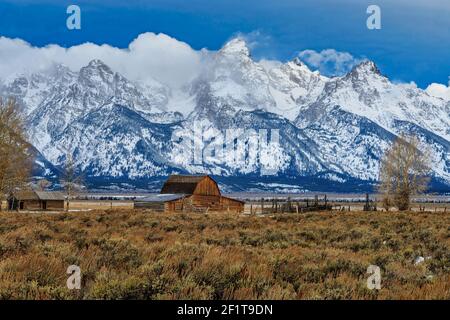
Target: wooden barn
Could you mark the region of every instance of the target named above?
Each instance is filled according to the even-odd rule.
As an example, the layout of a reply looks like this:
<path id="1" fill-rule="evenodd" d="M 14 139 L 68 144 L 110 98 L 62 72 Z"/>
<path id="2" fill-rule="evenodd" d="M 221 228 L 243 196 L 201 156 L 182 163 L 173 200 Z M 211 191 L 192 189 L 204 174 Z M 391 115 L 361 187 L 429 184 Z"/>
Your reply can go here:
<path id="1" fill-rule="evenodd" d="M 38 191 L 20 191 L 11 196 L 8 201 L 8 207 L 10 210 L 39 211 L 59 211 L 64 210 L 65 203 L 65 199 L 64 194 L 60 192 Z"/>
<path id="2" fill-rule="evenodd" d="M 159 195 L 154 196 L 141 199 L 135 203 L 135 207 L 148 207 L 166 212 L 177 212 L 181 211 L 196 212 L 216 211 L 243 212 L 244 208 L 244 202 L 226 197 L 222 196 L 217 183 L 210 177 L 206 175 L 199 176 L 185 175 L 171 175 L 164 184 Z"/>

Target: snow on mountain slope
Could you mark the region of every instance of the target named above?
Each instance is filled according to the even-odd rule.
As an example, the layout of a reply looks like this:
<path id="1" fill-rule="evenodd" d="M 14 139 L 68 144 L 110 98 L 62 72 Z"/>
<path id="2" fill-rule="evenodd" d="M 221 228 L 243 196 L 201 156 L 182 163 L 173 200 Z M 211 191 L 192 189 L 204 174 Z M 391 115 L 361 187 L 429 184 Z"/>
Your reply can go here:
<path id="1" fill-rule="evenodd" d="M 237 110 L 244 110 L 248 111 L 260 109 L 280 115 L 292 121 L 298 113 L 299 106 L 312 102 L 320 93 L 327 79 L 310 70 L 297 59 L 285 64 L 264 61 L 260 63 L 253 61 L 244 39 L 236 38 L 227 43 L 224 47 L 212 56 L 204 73 L 194 83 L 191 90 L 192 95 L 205 96 L 205 89 L 217 108 L 231 107 Z"/>
<path id="2" fill-rule="evenodd" d="M 232 182 L 235 187 L 242 177 L 266 180 L 267 185 L 277 185 L 285 179 L 297 181 L 311 177 L 324 181 L 332 181 L 333 186 L 351 181 L 373 185 L 377 177 L 381 155 L 401 132 L 416 134 L 423 144 L 430 148 L 433 161 L 433 173 L 436 179 L 450 186 L 450 103 L 431 96 L 412 85 L 394 84 L 381 75 L 374 63 L 368 61 L 361 64 L 343 77 L 328 78 L 312 71 L 298 59 L 285 63 L 274 61 L 254 61 L 243 39 L 233 39 L 219 51 L 205 53 L 207 61 L 199 76 L 191 82 L 172 88 L 153 80 L 130 81 L 97 59 L 75 72 L 59 64 L 40 74 L 26 75 L 12 75 L 7 79 L 0 79 L 0 95 L 15 96 L 25 112 L 31 143 L 38 149 L 41 172 L 54 176 L 57 168 L 63 165 L 67 152 L 71 152 L 76 163 L 88 179 L 107 178 L 132 181 L 166 175 L 175 172 L 208 173 L 224 177 L 238 177 Z M 230 132 L 237 141 L 233 147 L 243 151 L 244 157 L 236 161 L 236 153 L 226 147 L 225 139 Z M 202 139 L 195 136 L 200 125 L 205 134 Z M 198 152 L 201 158 L 199 162 L 192 152 Z M 195 146 L 191 138 L 200 143 Z M 276 141 L 269 142 L 274 136 Z"/>
<path id="3" fill-rule="evenodd" d="M 373 180 L 377 179 L 379 168 L 379 162 L 384 152 L 396 136 L 364 117 L 342 110 L 341 108 L 335 107 L 316 121 L 304 128 L 305 133 L 319 145 L 323 154 L 323 161 L 334 168 L 336 172 L 347 174 L 363 180 Z"/>
<path id="4" fill-rule="evenodd" d="M 364 180 L 377 180 L 378 176 L 380 161 L 384 153 L 397 136 L 367 118 L 344 110 L 337 105 L 321 118 L 304 128 L 305 134 L 318 144 L 322 153 L 324 162 L 336 172 L 349 175 Z M 450 143 L 437 135 L 410 122 L 394 120 L 394 125 L 400 133 L 413 135 L 419 138 L 425 151 L 428 147 L 433 166 L 434 176 L 445 181 L 450 181 Z"/>
<path id="5" fill-rule="evenodd" d="M 153 123 L 149 122 L 137 112 L 127 107 L 114 103 L 108 103 L 82 116 L 69 124 L 65 130 L 56 136 L 51 143 L 44 146 L 43 151 L 51 162 L 59 165 L 64 164 L 67 150 L 65 146 L 71 146 L 71 152 L 78 168 L 89 176 L 98 177 L 127 177 L 131 179 L 139 177 L 165 175 L 170 169 L 170 165 L 163 156 L 170 150 L 172 125 Z"/>
<path id="6" fill-rule="evenodd" d="M 270 81 L 270 93 L 274 99 L 276 104 L 276 109 L 272 111 L 281 115 L 292 121 L 298 114 L 299 107 L 306 106 L 314 102 L 323 90 L 325 84 L 329 79 L 321 75 L 317 72 L 313 72 L 303 63 L 297 57 L 293 60 L 284 64 L 278 63 L 272 63 L 262 62 L 263 66 L 267 70 Z"/>
<path id="7" fill-rule="evenodd" d="M 424 128 L 448 140 L 450 139 L 450 104 L 439 98 L 429 96 L 426 92 L 413 85 L 403 84 L 393 84 L 386 77 L 382 76 L 374 63 L 370 61 L 366 61 L 355 67 L 350 73 L 342 77 L 333 79 L 326 83 L 323 91 L 317 100 L 308 106 L 302 108 L 296 120 L 297 125 L 304 127 L 316 121 L 336 106 L 340 106 L 344 110 L 367 118 L 394 133 L 400 133 L 395 127 L 395 120 L 408 121 Z"/>
<path id="8" fill-rule="evenodd" d="M 179 132 L 179 137 L 196 138 L 196 129 L 203 133 L 203 138 L 195 140 L 201 161 L 196 162 L 190 148 L 186 149 L 186 144 L 175 145 L 173 150 L 171 159 L 179 165 L 191 172 L 206 172 L 218 175 L 272 175 L 276 176 L 293 175 L 311 175 L 327 169 L 326 165 L 321 161 L 321 153 L 317 145 L 306 136 L 301 129 L 297 128 L 288 120 L 278 115 L 261 110 L 250 111 L 223 109 L 213 112 L 206 106 L 200 108 L 181 124 L 182 128 Z"/>
<path id="9" fill-rule="evenodd" d="M 76 74 L 72 72 L 66 67 L 55 63 L 51 68 L 41 73 L 28 75 L 22 74 L 13 74 L 5 79 L 0 79 L 0 95 L 5 96 L 13 96 L 22 108 L 25 115 L 27 116 L 31 113 L 48 97 L 52 95 L 56 87 L 57 87 L 62 83 L 72 83 L 76 78 Z"/>
<path id="10" fill-rule="evenodd" d="M 407 121 L 395 120 L 394 126 L 400 132 L 416 136 L 421 143 L 421 148 L 428 154 L 434 175 L 438 178 L 442 179 L 448 183 L 450 180 L 450 142 L 443 138 L 416 124 Z"/>
<path id="11" fill-rule="evenodd" d="M 166 90 L 160 86 L 152 85 L 158 89 L 154 91 L 142 91 L 144 87 L 129 81 L 119 74 L 114 72 L 99 60 L 93 60 L 77 73 L 62 68 L 65 81 L 58 81 L 58 78 L 54 79 L 53 86 L 46 89 L 38 106 L 28 109 L 33 111 L 28 114 L 27 120 L 31 127 L 30 134 L 31 142 L 40 150 L 44 150 L 46 145 L 54 143 L 54 138 L 63 132 L 67 126 L 74 121 L 90 112 L 107 104 L 112 103 L 125 105 L 134 110 L 148 116 L 163 112 L 167 101 Z M 22 100 L 28 105 L 35 101 Z M 56 73 L 56 77 L 64 77 Z"/>
<path id="12" fill-rule="evenodd" d="M 356 67 L 346 76 L 332 79 L 325 84 L 323 91 L 316 101 L 306 107 L 302 107 L 296 120 L 296 124 L 312 139 L 321 145 L 325 163 L 336 165 L 341 170 L 335 170 L 364 180 L 377 179 L 379 164 L 382 155 L 398 134 L 412 134 L 418 136 L 425 146 L 429 148 L 435 178 L 450 182 L 450 146 L 448 138 L 450 134 L 450 105 L 445 103 L 442 99 L 431 97 L 423 91 L 412 85 L 398 84 L 392 84 L 386 77 L 382 76 L 373 62 L 367 61 Z"/>
<path id="13" fill-rule="evenodd" d="M 253 110 L 259 108 L 271 109 L 275 106 L 275 102 L 269 91 L 269 78 L 263 67 L 251 59 L 249 51 L 245 43 L 242 39 L 234 39 L 228 43 L 212 57 L 205 72 L 197 81 L 193 88 L 194 90 L 202 86 L 198 83 L 207 83 L 209 90 L 209 94 L 215 99 L 215 105 L 219 108 L 226 105 L 245 110 Z"/>

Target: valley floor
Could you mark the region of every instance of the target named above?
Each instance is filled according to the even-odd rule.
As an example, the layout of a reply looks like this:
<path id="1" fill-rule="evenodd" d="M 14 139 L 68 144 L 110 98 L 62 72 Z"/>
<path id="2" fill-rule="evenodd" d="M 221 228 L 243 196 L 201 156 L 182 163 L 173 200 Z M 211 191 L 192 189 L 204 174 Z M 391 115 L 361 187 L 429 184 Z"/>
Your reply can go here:
<path id="1" fill-rule="evenodd" d="M 101 211 L 52 214 L 22 214 L 6 212 L 0 213 L 0 299 L 450 299 L 450 213 L 344 212 L 325 212 L 268 216 L 241 216 L 229 214 L 159 214 L 148 211 L 108 211 Z M 67 269 L 70 265 L 80 266 L 82 279 L 80 290 L 68 290 L 66 283 L 68 278 Z M 369 264 L 381 268 L 381 290 L 368 290 L 367 284 Z"/>

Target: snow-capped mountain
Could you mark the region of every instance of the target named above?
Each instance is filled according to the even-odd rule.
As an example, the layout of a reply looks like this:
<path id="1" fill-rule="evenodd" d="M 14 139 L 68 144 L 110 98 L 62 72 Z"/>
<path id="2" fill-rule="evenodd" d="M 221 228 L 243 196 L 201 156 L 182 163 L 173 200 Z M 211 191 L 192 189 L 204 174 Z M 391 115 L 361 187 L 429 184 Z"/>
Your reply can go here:
<path id="1" fill-rule="evenodd" d="M 248 188 L 251 180 L 258 188 L 266 182 L 268 187 L 289 181 L 293 184 L 302 184 L 307 188 L 322 189 L 325 183 L 344 190 L 353 191 L 355 187 L 368 188 L 376 182 L 381 156 L 398 134 L 413 133 L 432 151 L 434 177 L 442 189 L 450 190 L 450 102 L 431 96 L 413 85 L 395 84 L 382 75 L 374 63 L 370 61 L 363 62 L 343 77 L 327 78 L 310 69 L 298 59 L 284 63 L 276 61 L 254 61 L 246 44 L 242 39 L 233 39 L 217 52 L 209 52 L 203 69 L 198 77 L 181 87 L 172 88 L 155 80 L 133 81 L 116 72 L 101 61 L 95 59 L 77 71 L 57 64 L 43 73 L 27 75 L 12 75 L 6 79 L 0 79 L 0 95 L 16 97 L 24 112 L 29 129 L 30 140 L 39 152 L 38 166 L 43 174 L 55 175 L 55 169 L 63 166 L 67 153 L 71 154 L 88 181 L 105 181 L 103 185 L 119 180 L 131 184 L 144 182 L 176 172 L 206 173 L 221 176 L 236 188 Z"/>
<path id="2" fill-rule="evenodd" d="M 306 105 L 314 101 L 321 92 L 327 79 L 316 72 L 312 71 L 298 59 L 284 64 L 272 61 L 255 62 L 250 56 L 250 52 L 244 40 L 238 38 L 230 41 L 210 59 L 204 73 L 193 83 L 191 93 L 197 97 L 197 106 L 204 107 L 206 95 L 212 109 L 226 107 L 248 111 L 260 109 L 280 115 L 290 120 L 294 120 L 298 113 L 299 106 Z"/>
<path id="3" fill-rule="evenodd" d="M 303 127 L 317 120 L 336 106 L 340 106 L 342 110 L 347 111 L 368 118 L 389 131 L 396 132 L 395 124 L 396 120 L 411 122 L 428 130 L 448 140 L 450 139 L 450 104 L 442 99 L 430 96 L 424 91 L 411 84 L 394 84 L 384 77 L 372 61 L 366 61 L 356 66 L 353 70 L 343 77 L 332 79 L 326 83 L 323 91 L 315 102 L 301 109 L 297 118 L 296 124 Z"/>
<path id="4" fill-rule="evenodd" d="M 326 83 L 322 92 L 315 102 L 299 109 L 299 114 L 295 122 L 297 126 L 304 129 L 309 137 L 322 143 L 329 151 L 325 153 L 327 157 L 326 163 L 336 163 L 347 171 L 352 171 L 352 175 L 364 179 L 376 177 L 379 167 L 379 160 L 385 150 L 397 134 L 413 134 L 432 149 L 432 155 L 436 175 L 449 182 L 450 174 L 448 165 L 450 160 L 449 136 L 450 132 L 450 104 L 441 99 L 430 96 L 425 92 L 410 84 L 394 84 L 384 77 L 372 61 L 364 61 L 345 76 L 331 79 Z"/>

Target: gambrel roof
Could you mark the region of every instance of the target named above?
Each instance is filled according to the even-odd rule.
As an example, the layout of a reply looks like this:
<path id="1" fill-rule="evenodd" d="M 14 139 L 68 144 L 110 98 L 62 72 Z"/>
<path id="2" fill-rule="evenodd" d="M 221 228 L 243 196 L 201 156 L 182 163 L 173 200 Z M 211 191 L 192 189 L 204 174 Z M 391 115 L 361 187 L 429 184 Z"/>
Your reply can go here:
<path id="1" fill-rule="evenodd" d="M 161 190 L 160 194 L 182 194 L 189 195 L 193 194 L 198 184 L 203 180 L 210 177 L 206 175 L 171 175 L 164 184 Z"/>

